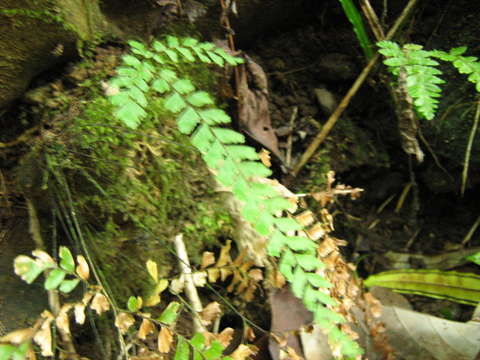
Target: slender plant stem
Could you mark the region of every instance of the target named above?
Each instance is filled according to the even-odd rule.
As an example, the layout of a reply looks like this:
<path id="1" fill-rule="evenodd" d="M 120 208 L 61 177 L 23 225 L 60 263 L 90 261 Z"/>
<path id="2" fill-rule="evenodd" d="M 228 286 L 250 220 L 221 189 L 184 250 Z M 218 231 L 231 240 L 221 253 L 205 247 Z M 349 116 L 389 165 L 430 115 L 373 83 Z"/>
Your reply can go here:
<path id="1" fill-rule="evenodd" d="M 462 173 L 461 196 L 463 196 L 466 188 L 466 182 L 467 184 L 469 166 L 472 148 L 475 136 L 477 132 L 478 125 L 480 116 L 480 98 L 477 103 L 477 107 L 476 111 L 473 125 L 469 135 L 466 151 L 465 152 L 464 165 Z"/>
<path id="2" fill-rule="evenodd" d="M 327 121 L 303 154 L 293 170 L 293 175 L 296 176 L 302 169 L 326 138 L 333 127 L 339 118 L 361 86 L 380 57 L 378 51 L 375 56 L 370 60 L 342 100 L 334 112 L 332 113 Z M 390 40 L 396 33 L 414 8 L 418 0 L 410 0 L 399 17 L 386 36 L 386 40 Z"/>

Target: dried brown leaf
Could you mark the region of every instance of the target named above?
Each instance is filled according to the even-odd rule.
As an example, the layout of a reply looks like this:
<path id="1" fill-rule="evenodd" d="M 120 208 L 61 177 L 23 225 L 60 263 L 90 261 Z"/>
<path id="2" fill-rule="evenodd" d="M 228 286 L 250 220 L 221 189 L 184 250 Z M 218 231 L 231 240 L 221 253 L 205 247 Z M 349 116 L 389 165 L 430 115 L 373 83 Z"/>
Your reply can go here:
<path id="1" fill-rule="evenodd" d="M 263 164 L 264 165 L 269 168 L 272 166 L 271 161 L 270 151 L 267 150 L 262 148 L 260 152 L 259 153 L 259 157 L 261 161 Z"/>
<path id="2" fill-rule="evenodd" d="M 308 226 L 314 223 L 315 219 L 315 218 L 312 212 L 308 210 L 307 210 L 295 216 L 295 220 L 304 226 Z"/>
<path id="3" fill-rule="evenodd" d="M 170 351 L 173 339 L 173 335 L 169 328 L 162 326 L 158 336 L 158 342 L 157 347 L 158 345 L 158 351 L 161 353 L 167 353 Z"/>
<path id="4" fill-rule="evenodd" d="M 77 324 L 84 324 L 86 318 L 85 313 L 85 309 L 86 307 L 87 306 L 82 303 L 77 303 L 76 305 L 75 303 L 74 310 L 75 320 Z"/>
<path id="5" fill-rule="evenodd" d="M 70 334 L 70 324 L 69 320 L 68 311 L 74 306 L 71 304 L 64 304 L 60 310 L 60 311 L 55 320 L 55 323 L 58 329 L 62 331 L 67 334 Z"/>
<path id="6" fill-rule="evenodd" d="M 227 277 L 231 275 L 233 273 L 232 269 L 226 268 L 220 268 L 221 281 L 225 281 Z"/>
<path id="7" fill-rule="evenodd" d="M 204 269 L 211 265 L 215 263 L 215 256 L 213 252 L 205 251 L 202 255 L 201 269 Z"/>
<path id="8" fill-rule="evenodd" d="M 218 279 L 220 276 L 220 270 L 216 268 L 212 269 L 207 269 L 208 279 L 209 282 L 211 283 L 215 283 Z"/>
<path id="9" fill-rule="evenodd" d="M 219 317 L 222 311 L 219 303 L 215 301 L 208 304 L 203 310 L 200 314 L 200 316 L 204 324 L 204 325 L 208 326 L 210 324 Z"/>
<path id="10" fill-rule="evenodd" d="M 228 327 L 224 329 L 223 329 L 221 333 L 216 336 L 216 338 L 222 345 L 225 348 L 229 345 L 232 340 L 234 332 L 234 330 L 235 329 Z"/>
<path id="11" fill-rule="evenodd" d="M 36 333 L 33 339 L 40 347 L 42 356 L 53 356 L 52 345 L 51 323 L 54 319 L 53 315 L 47 311 L 43 311 L 42 315 L 45 319 L 40 328 Z"/>
<path id="12" fill-rule="evenodd" d="M 24 328 L 26 329 L 21 329 L 8 333 L 2 337 L 0 338 L 0 342 L 5 343 L 20 344 L 30 339 L 34 334 L 34 329 L 30 328 Z"/>
<path id="13" fill-rule="evenodd" d="M 96 293 L 89 307 L 96 311 L 98 315 L 100 315 L 104 312 L 109 310 L 110 309 L 110 305 L 106 297 L 101 293 Z"/>
<path id="14" fill-rule="evenodd" d="M 42 250 L 37 249 L 32 251 L 32 255 L 33 255 L 42 263 L 50 264 L 54 264 L 56 263 L 52 257 L 46 252 Z"/>
<path id="15" fill-rule="evenodd" d="M 147 336 L 155 331 L 155 327 L 153 323 L 148 319 L 143 318 L 142 322 L 137 335 L 139 339 L 144 340 L 145 340 Z"/>
<path id="16" fill-rule="evenodd" d="M 135 322 L 135 320 L 132 315 L 129 314 L 124 312 L 120 312 L 116 317 L 115 322 L 115 326 L 119 329 L 122 334 L 125 334 L 128 330 Z"/>
<path id="17" fill-rule="evenodd" d="M 253 279 L 254 281 L 258 282 L 263 280 L 263 273 L 261 269 L 257 268 L 256 268 L 248 271 L 248 274 L 249 278 Z"/>
<path id="18" fill-rule="evenodd" d="M 83 255 L 78 255 L 77 258 L 77 262 L 78 264 L 76 268 L 76 271 L 79 277 L 83 280 L 88 280 L 90 273 L 89 267 L 87 262 Z"/>
<path id="19" fill-rule="evenodd" d="M 232 262 L 230 255 L 231 243 L 229 239 L 226 244 L 222 246 L 218 260 L 215 266 L 215 267 L 219 268 L 223 267 L 228 264 L 231 264 Z"/>
<path id="20" fill-rule="evenodd" d="M 244 344 L 240 344 L 237 348 L 230 356 L 233 360 L 244 360 L 255 354 L 258 350 L 255 346 L 251 345 L 248 346 Z"/>

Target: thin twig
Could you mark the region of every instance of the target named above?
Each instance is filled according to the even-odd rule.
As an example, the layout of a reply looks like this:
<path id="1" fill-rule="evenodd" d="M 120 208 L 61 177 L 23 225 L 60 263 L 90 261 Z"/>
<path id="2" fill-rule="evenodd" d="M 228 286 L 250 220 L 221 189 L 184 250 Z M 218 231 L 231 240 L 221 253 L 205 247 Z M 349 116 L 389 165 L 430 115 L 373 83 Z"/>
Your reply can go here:
<path id="1" fill-rule="evenodd" d="M 383 29 L 376 14 L 369 1 L 370 0 L 362 0 L 360 4 L 361 6 L 362 11 L 367 20 L 372 31 L 377 41 L 384 40 L 385 36 Z"/>
<path id="2" fill-rule="evenodd" d="M 289 123 L 289 126 L 290 132 L 287 139 L 287 148 L 286 152 L 285 163 L 288 168 L 290 168 L 291 164 L 292 147 L 294 123 L 296 119 L 298 111 L 298 107 L 294 105 L 292 112 Z"/>
<path id="3" fill-rule="evenodd" d="M 462 246 L 465 246 L 471 239 L 473 235 L 477 229 L 480 224 L 480 216 L 479 216 L 474 223 L 470 229 L 468 233 L 467 233 L 462 241 Z"/>
<path id="4" fill-rule="evenodd" d="M 177 234 L 174 239 L 174 243 L 178 258 L 178 264 L 181 272 L 181 276 L 185 279 L 185 293 L 190 302 L 191 306 L 193 310 L 193 326 L 195 332 L 205 332 L 206 330 L 198 314 L 204 309 L 202 304 L 195 285 L 193 281 L 192 272 L 188 256 L 185 245 L 183 241 L 183 234 Z"/>
<path id="5" fill-rule="evenodd" d="M 352 98 L 357 92 L 380 57 L 378 52 L 369 62 L 363 70 L 347 93 L 342 100 L 336 109 L 331 115 L 320 131 L 306 150 L 296 165 L 292 172 L 295 177 L 298 174 L 309 160 L 314 154 L 319 146 L 325 139 L 343 112 L 349 104 Z M 418 0 L 410 0 L 409 2 L 391 29 L 386 36 L 387 40 L 391 39 L 396 33 L 405 20 L 412 11 Z"/>

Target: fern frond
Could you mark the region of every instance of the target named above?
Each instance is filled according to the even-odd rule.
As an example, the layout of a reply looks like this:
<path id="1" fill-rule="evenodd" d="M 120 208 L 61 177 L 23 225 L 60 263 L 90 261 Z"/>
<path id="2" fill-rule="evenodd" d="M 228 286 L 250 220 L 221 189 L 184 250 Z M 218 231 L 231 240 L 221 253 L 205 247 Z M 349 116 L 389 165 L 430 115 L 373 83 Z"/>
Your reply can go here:
<path id="1" fill-rule="evenodd" d="M 221 126 L 232 121 L 224 111 L 217 108 L 211 95 L 206 92 L 197 90 L 191 81 L 178 78 L 174 70 L 176 62 L 191 61 L 190 55 L 203 62 L 216 64 L 222 66 L 226 63 L 235 65 L 243 61 L 230 55 L 223 50 L 210 43 L 202 43 L 192 38 L 180 39 L 168 36 L 164 42 L 154 41 L 152 45 L 154 52 L 137 42 L 129 42 L 134 54 L 144 57 L 140 64 L 131 58 L 124 59 L 124 68 L 132 70 L 128 72 L 127 81 L 112 80 L 120 89 L 119 93 L 111 98 L 112 104 L 119 108 L 129 104 L 128 112 L 118 110 L 116 116 L 128 127 L 138 127 L 141 119 L 146 116 L 144 109 L 148 104 L 139 93 L 143 95 L 148 91 L 163 95 L 163 108 L 177 115 L 177 124 L 180 132 L 189 136 L 192 145 L 196 147 L 219 183 L 230 189 L 235 197 L 243 203 L 242 216 L 251 223 L 257 232 L 269 239 L 267 250 L 269 255 L 280 258 L 279 269 L 291 285 L 295 295 L 303 299 L 305 305 L 314 315 L 315 320 L 328 332 L 331 345 L 342 350 L 344 355 L 354 357 L 360 354 L 362 349 L 336 326 L 346 320 L 332 309 L 336 304 L 326 291 L 330 283 L 315 272 L 325 266 L 320 260 L 316 252 L 318 244 L 306 236 L 291 236 L 290 233 L 302 229 L 302 225 L 292 218 L 279 216 L 279 212 L 288 210 L 293 206 L 272 186 L 258 180 L 270 176 L 272 171 L 261 163 L 254 149 L 244 145 L 245 139 L 243 135 L 231 129 Z M 143 71 L 142 79 L 147 84 L 148 90 L 135 84 L 136 71 Z M 153 68 L 153 76 L 147 76 L 150 69 L 152 60 L 162 65 Z M 118 78 L 127 76 L 119 74 Z"/>
<path id="2" fill-rule="evenodd" d="M 387 65 L 392 73 L 397 76 L 400 74 L 400 69 L 404 69 L 406 74 L 406 87 L 409 94 L 413 99 L 415 107 L 419 114 L 428 120 L 433 119 L 439 103 L 437 99 L 441 94 L 441 88 L 437 85 L 445 82 L 438 76 L 443 73 L 435 67 L 440 64 L 432 58 L 433 56 L 432 52 L 424 50 L 422 46 L 414 44 L 406 44 L 402 48 L 396 43 L 389 41 L 382 41 L 377 44 L 380 48 L 379 52 L 385 56 L 384 64 Z"/>

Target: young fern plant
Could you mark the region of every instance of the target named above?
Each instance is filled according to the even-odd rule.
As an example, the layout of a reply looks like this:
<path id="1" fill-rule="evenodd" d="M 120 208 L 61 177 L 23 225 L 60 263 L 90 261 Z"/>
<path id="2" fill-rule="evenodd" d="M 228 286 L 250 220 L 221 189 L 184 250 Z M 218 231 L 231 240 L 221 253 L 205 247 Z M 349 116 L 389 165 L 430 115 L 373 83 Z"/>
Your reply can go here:
<path id="1" fill-rule="evenodd" d="M 480 92 L 480 63 L 476 57 L 470 56 L 462 56 L 468 48 L 464 47 L 453 48 L 448 53 L 440 50 L 424 50 L 421 45 L 413 44 L 406 44 L 401 47 L 396 42 L 386 41 L 381 41 L 377 43 L 380 49 L 379 52 L 386 57 L 383 64 L 387 65 L 392 74 L 398 77 L 403 70 L 406 74 L 406 89 L 409 95 L 413 98 L 415 107 L 419 115 L 428 120 L 433 119 L 438 108 L 438 99 L 441 95 L 441 89 L 439 85 L 446 82 L 439 77 L 443 73 L 436 67 L 440 64 L 434 58 L 444 61 L 449 62 L 462 74 L 468 75 L 468 80 L 475 84 L 477 92 Z"/>
<path id="2" fill-rule="evenodd" d="M 177 124 L 180 132 L 190 137 L 191 142 L 198 150 L 219 183 L 230 189 L 235 197 L 243 203 L 242 216 L 249 221 L 259 234 L 268 238 L 267 251 L 269 255 L 280 259 L 279 268 L 291 286 L 293 292 L 314 315 L 314 319 L 328 334 L 331 348 L 343 358 L 357 358 L 362 352 L 359 346 L 339 328 L 339 324 L 345 322 L 344 318 L 333 310 L 337 303 L 324 291 L 332 285 L 317 272 L 324 267 L 316 252 L 318 246 L 316 242 L 304 236 L 290 235 L 303 227 L 291 217 L 276 215 L 291 208 L 292 204 L 280 194 L 274 187 L 258 180 L 271 175 L 271 171 L 259 161 L 259 156 L 252 147 L 244 145 L 245 139 L 243 135 L 223 125 L 231 123 L 231 118 L 222 110 L 216 107 L 214 100 L 209 93 L 197 89 L 189 79 L 178 77 L 177 70 L 180 63 L 198 61 L 223 66 L 227 63 L 234 66 L 243 62 L 241 58 L 234 57 L 212 44 L 199 42 L 192 38 L 178 38 L 169 36 L 163 41 L 155 40 L 150 48 L 136 41 L 129 41 L 132 54 L 123 56 L 123 64 L 118 70 L 118 75 L 110 83 L 111 102 L 115 107 L 115 117 L 128 127 L 137 128 L 148 115 L 148 103 L 155 97 L 162 96 L 164 108 L 177 116 Z"/>

